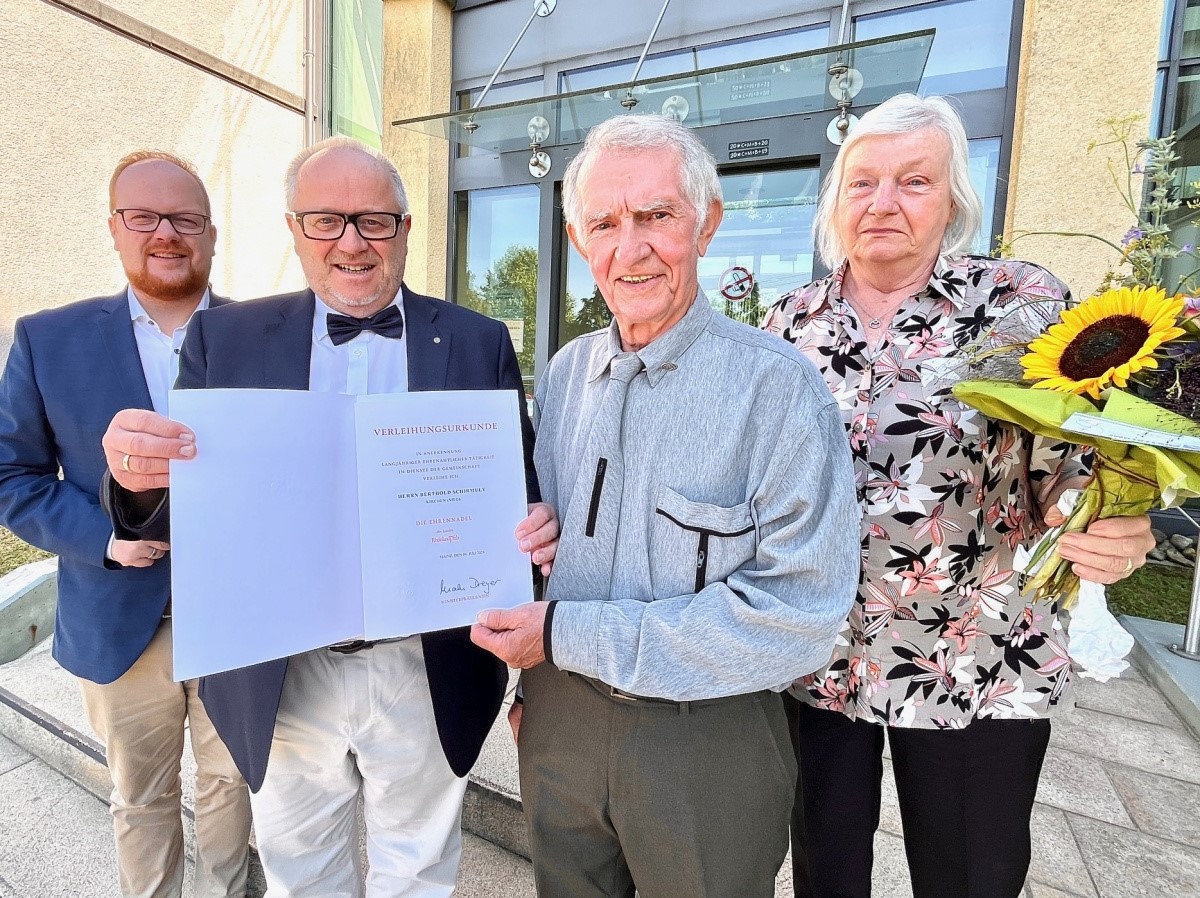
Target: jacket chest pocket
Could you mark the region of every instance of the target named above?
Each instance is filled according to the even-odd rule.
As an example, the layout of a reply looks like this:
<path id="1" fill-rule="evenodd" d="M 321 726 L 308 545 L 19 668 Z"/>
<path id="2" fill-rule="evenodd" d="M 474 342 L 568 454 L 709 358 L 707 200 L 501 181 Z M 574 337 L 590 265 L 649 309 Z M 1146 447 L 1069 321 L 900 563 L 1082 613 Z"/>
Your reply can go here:
<path id="1" fill-rule="evenodd" d="M 729 507 L 691 501 L 667 487 L 659 487 L 651 538 L 650 567 L 655 599 L 698 593 L 708 584 L 724 581 L 728 576 L 747 565 L 755 556 L 757 541 L 750 501 Z"/>

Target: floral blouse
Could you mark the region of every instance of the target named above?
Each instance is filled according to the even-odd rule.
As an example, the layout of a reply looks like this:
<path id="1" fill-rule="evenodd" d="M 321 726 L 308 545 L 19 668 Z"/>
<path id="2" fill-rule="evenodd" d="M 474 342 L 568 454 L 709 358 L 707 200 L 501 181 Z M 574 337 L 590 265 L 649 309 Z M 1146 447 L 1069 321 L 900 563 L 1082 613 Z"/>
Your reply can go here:
<path id="1" fill-rule="evenodd" d="M 960 728 L 977 717 L 1041 718 L 1065 702 L 1071 676 L 1066 634 L 1057 604 L 1023 599 L 1013 563 L 1014 549 L 1040 534 L 1041 517 L 1037 500 L 1062 479 L 1087 471 L 1079 450 L 991 420 L 953 398 L 950 387 L 966 373 L 958 351 L 981 336 L 982 330 L 1022 303 L 1020 312 L 1054 320 L 1070 290 L 1045 270 L 1026 262 L 963 257 L 939 260 L 928 286 L 900 307 L 877 350 L 869 350 L 864 326 L 841 293 L 845 268 L 783 296 L 768 312 L 763 327 L 795 344 L 821 369 L 842 411 L 853 454 L 858 492 L 864 513 L 860 534 L 863 574 L 857 599 L 827 667 L 797 682 L 793 691 L 802 701 L 856 718 L 898 727 Z"/>

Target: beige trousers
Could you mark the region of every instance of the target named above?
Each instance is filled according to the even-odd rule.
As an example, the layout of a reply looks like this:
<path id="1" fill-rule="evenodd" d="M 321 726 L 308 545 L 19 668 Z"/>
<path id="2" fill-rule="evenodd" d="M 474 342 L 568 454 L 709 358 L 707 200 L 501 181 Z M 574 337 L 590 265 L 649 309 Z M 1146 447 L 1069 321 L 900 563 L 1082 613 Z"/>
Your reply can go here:
<path id="1" fill-rule="evenodd" d="M 214 729 L 197 695 L 198 681 L 172 682 L 171 621 L 166 619 L 135 664 L 116 681 L 103 685 L 80 680 L 87 717 L 105 746 L 113 787 L 111 800 L 121 891 L 128 898 L 179 898 L 183 888 L 184 853 L 181 811 L 181 759 L 186 725 L 196 760 L 195 809 L 196 852 L 193 895 L 197 898 L 243 898 L 246 888 L 250 810 L 247 787 Z"/>

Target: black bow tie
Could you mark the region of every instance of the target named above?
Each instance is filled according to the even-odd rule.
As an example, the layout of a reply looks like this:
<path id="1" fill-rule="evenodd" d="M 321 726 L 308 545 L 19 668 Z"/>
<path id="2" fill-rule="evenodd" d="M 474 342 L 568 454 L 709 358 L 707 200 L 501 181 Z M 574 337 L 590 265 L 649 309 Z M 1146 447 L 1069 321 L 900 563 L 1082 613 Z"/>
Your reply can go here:
<path id="1" fill-rule="evenodd" d="M 332 313 L 327 314 L 327 329 L 331 342 L 335 345 L 340 345 L 349 341 L 364 331 L 372 331 L 384 337 L 399 339 L 403 335 L 404 327 L 403 314 L 397 306 L 390 305 L 373 315 L 363 319 Z"/>

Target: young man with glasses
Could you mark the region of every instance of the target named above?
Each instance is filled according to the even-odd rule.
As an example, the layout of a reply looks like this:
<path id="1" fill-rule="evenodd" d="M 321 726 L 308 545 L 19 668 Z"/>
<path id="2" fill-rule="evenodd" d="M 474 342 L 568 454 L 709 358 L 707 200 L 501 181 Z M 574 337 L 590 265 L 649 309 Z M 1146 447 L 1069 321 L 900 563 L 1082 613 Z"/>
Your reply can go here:
<path id="1" fill-rule="evenodd" d="M 251 786 L 258 847 L 271 895 L 356 898 L 362 894 L 357 867 L 356 806 L 364 806 L 369 862 L 366 893 L 373 898 L 448 898 L 454 890 L 461 849 L 460 818 L 466 777 L 499 710 L 508 672 L 495 657 L 471 644 L 465 628 L 408 638 L 336 644 L 292 657 L 203 678 L 204 703 Z M 332 138 L 300 153 L 287 172 L 287 222 L 310 289 L 206 312 L 187 336 L 178 386 L 184 388 L 260 387 L 364 394 L 436 390 L 522 390 L 521 372 L 505 325 L 468 309 L 414 293 L 403 284 L 411 220 L 401 178 L 388 158 L 347 138 Z M 121 485 L 111 495 L 118 532 L 165 539 L 168 460 L 194 456 L 194 436 L 180 424 L 138 410 L 117 414 L 104 440 L 113 478 Z M 556 547 L 557 523 L 549 506 L 534 505 L 516 533 L 522 549 L 547 572 Z M 530 501 L 539 499 L 532 463 L 532 428 L 521 401 L 526 454 L 524 475 Z"/>
<path id="2" fill-rule="evenodd" d="M 163 412 L 178 368 L 179 351 L 194 311 L 228 302 L 210 295 L 208 282 L 216 239 L 207 192 L 191 164 L 168 153 L 140 150 L 121 159 L 111 177 L 109 230 L 129 284 L 120 293 L 38 313 L 18 321 L 0 392 L 0 523 L 20 537 L 59 556 L 57 614 L 53 648 L 55 660 L 80 679 L 88 719 L 104 743 L 114 787 L 111 798 L 122 895 L 144 898 L 179 898 L 183 889 L 184 855 L 180 800 L 180 766 L 186 728 L 196 757 L 194 895 L 198 898 L 231 898 L 245 895 L 250 814 L 247 787 L 199 701 L 197 681 L 173 683 L 169 602 L 170 573 L 167 541 L 117 537 L 97 498 L 105 463 L 100 440 L 113 413 L 131 406 Z"/>

